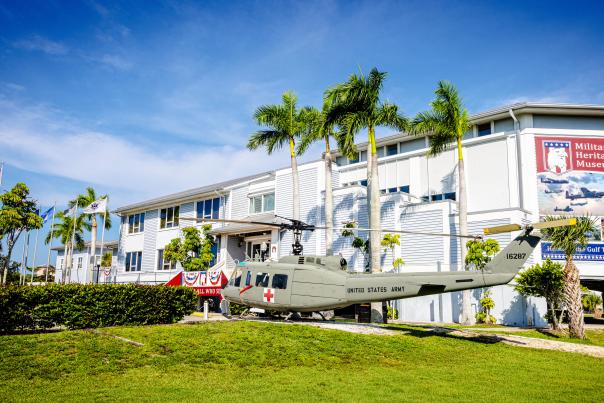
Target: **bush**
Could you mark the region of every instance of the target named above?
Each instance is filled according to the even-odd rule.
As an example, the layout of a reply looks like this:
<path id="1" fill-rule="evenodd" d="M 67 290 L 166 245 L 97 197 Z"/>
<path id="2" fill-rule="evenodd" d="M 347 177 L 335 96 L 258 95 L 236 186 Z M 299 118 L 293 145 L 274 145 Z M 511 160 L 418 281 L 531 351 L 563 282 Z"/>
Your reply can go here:
<path id="1" fill-rule="evenodd" d="M 94 285 L 72 284 L 64 285 L 53 284 L 44 286 L 0 286 L 0 332 L 47 329 L 56 326 L 64 326 L 71 329 L 91 328 L 122 325 L 137 325 L 174 323 L 193 311 L 196 305 L 196 294 L 192 289 L 183 287 L 150 286 L 142 285 Z"/>

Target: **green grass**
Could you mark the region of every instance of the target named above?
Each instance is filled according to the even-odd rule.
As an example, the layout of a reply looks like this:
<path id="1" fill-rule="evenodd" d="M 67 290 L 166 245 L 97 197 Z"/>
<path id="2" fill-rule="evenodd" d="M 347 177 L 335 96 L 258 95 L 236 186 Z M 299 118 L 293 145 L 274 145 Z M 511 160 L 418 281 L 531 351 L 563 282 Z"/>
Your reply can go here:
<path id="1" fill-rule="evenodd" d="M 84 331 L 69 331 L 45 334 L 0 336 L 0 395 L 3 401 L 145 400 L 230 401 L 440 401 L 445 399 L 457 401 L 601 401 L 601 375 L 604 370 L 604 360 L 576 354 L 514 347 L 498 343 L 490 344 L 448 336 L 437 336 L 418 327 L 398 326 L 402 334 L 395 336 L 369 336 L 297 325 L 245 322 L 212 322 L 207 324 L 109 328 L 102 331 L 144 343 L 144 347 L 137 347 L 113 338 Z"/>
<path id="2" fill-rule="evenodd" d="M 558 332 L 534 330 L 525 330 L 527 331 L 511 332 L 500 332 L 500 334 L 508 335 L 507 334 L 551 340 L 599 346 L 604 347 L 604 330 L 586 330 L 586 339 L 569 338 L 566 331 Z M 492 331 L 488 333 L 497 333 L 497 331 Z"/>

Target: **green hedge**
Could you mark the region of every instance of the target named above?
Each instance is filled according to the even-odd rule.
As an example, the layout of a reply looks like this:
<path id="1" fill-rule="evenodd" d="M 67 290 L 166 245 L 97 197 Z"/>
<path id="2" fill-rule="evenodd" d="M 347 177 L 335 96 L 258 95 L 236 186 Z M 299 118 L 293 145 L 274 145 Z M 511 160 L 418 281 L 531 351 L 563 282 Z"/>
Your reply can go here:
<path id="1" fill-rule="evenodd" d="M 48 329 L 57 326 L 64 326 L 70 329 L 89 328 L 122 325 L 137 325 L 174 323 L 193 311 L 196 305 L 196 295 L 192 288 L 138 285 L 94 285 L 72 284 L 64 285 L 55 284 L 43 286 L 0 286 L 0 332 Z"/>

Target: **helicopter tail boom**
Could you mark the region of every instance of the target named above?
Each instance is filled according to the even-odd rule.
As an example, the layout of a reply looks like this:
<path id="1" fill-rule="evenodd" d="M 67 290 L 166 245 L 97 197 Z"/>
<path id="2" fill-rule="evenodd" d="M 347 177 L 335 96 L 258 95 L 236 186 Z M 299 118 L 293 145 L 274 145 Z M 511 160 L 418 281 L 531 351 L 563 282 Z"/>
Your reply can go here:
<path id="1" fill-rule="evenodd" d="M 348 299 L 357 302 L 373 302 L 427 295 L 500 285 L 509 283 L 523 266 L 541 239 L 540 235 L 533 235 L 528 230 L 517 237 L 487 265 L 483 270 L 471 271 L 461 271 L 432 273 L 428 272 L 370 274 L 366 275 L 353 275 L 348 278 L 346 292 Z"/>

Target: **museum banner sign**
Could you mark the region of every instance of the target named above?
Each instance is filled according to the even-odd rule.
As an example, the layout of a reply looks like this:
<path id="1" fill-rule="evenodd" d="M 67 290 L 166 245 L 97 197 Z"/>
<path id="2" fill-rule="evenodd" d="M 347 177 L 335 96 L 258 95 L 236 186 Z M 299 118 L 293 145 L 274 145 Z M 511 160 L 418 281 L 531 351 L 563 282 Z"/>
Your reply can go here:
<path id="1" fill-rule="evenodd" d="M 537 171 L 537 184 L 540 215 L 571 215 L 578 216 L 586 214 L 598 216 L 604 216 L 604 138 L 598 137 L 535 136 Z"/>
<path id="2" fill-rule="evenodd" d="M 578 248 L 577 251 L 573 257 L 573 260 L 578 261 L 597 262 L 604 263 L 604 243 L 590 243 L 584 248 Z M 566 257 L 563 251 L 551 248 L 551 242 L 541 242 L 542 259 L 561 260 L 565 260 Z"/>

